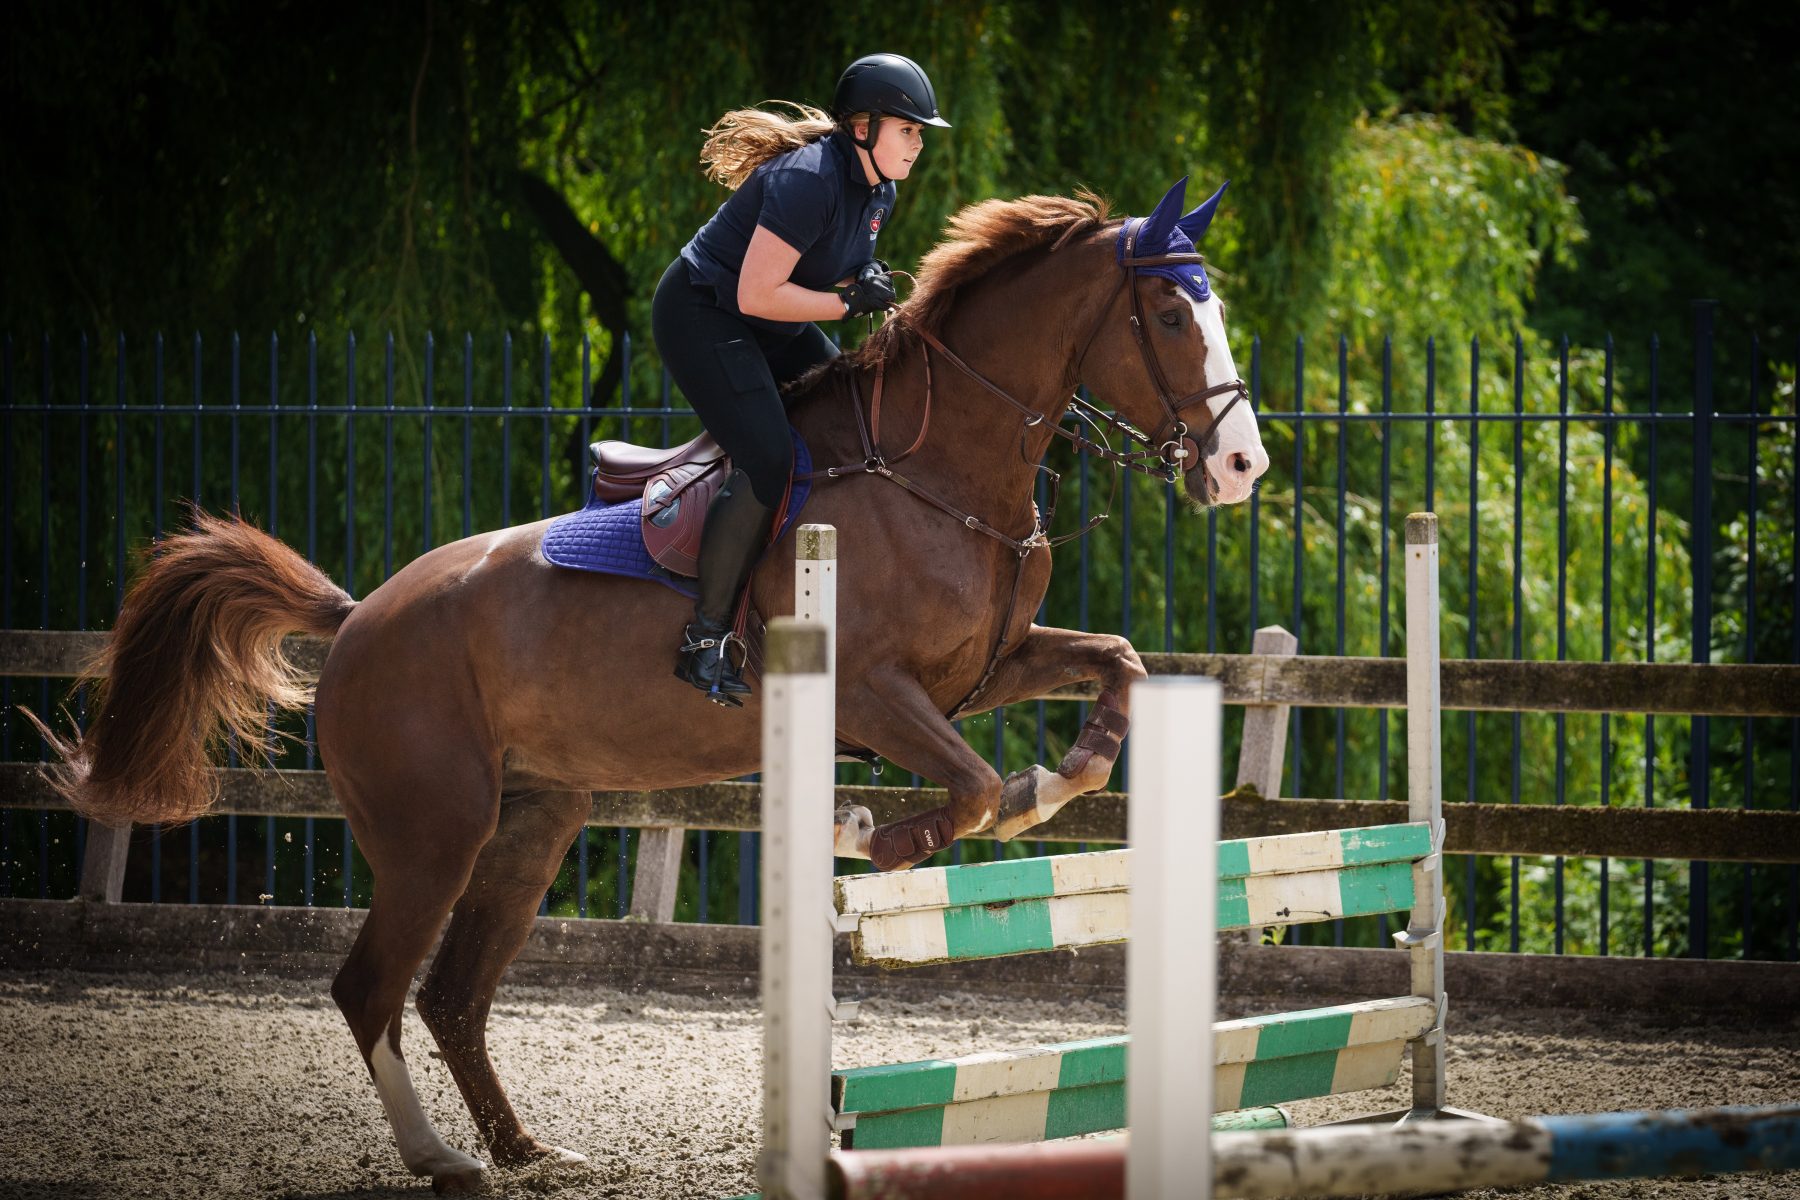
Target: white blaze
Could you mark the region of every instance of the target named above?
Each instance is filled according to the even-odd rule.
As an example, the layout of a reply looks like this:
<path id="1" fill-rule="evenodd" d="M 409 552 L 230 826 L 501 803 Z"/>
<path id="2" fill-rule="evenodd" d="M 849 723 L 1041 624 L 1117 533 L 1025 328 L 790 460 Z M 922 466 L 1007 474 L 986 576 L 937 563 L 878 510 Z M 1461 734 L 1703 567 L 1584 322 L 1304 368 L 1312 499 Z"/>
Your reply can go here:
<path id="1" fill-rule="evenodd" d="M 1261 441 L 1254 413 L 1245 401 L 1232 407 L 1217 429 L 1217 449 L 1205 458 L 1205 465 L 1219 489 L 1218 502 L 1230 504 L 1248 499 L 1254 481 L 1268 469 L 1269 459 Z M 1205 362 L 1205 385 L 1211 387 L 1239 379 L 1224 328 L 1221 303 L 1215 294 L 1203 302 L 1187 297 L 1207 351 Z M 1207 402 L 1212 408 L 1230 402 L 1226 394 Z M 1239 463 L 1247 463 L 1248 470 L 1236 469 Z"/>

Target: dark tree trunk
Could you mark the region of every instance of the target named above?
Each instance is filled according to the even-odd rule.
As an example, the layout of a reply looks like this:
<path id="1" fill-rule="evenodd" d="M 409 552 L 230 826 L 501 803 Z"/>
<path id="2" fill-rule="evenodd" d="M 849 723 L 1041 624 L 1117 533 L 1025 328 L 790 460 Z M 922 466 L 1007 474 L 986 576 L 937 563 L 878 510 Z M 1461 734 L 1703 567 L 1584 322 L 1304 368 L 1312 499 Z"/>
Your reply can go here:
<path id="1" fill-rule="evenodd" d="M 514 182 L 526 207 L 538 220 L 548 241 L 555 247 L 587 295 L 597 318 L 613 335 L 612 345 L 593 383 L 587 404 L 597 406 L 600 398 L 613 395 L 622 374 L 621 338 L 627 331 L 626 303 L 631 291 L 631 281 L 625 269 L 601 240 L 593 235 L 573 211 L 565 197 L 547 182 L 524 170 L 515 171 Z M 575 468 L 576 479 L 585 473 L 585 452 L 578 426 L 565 450 Z"/>

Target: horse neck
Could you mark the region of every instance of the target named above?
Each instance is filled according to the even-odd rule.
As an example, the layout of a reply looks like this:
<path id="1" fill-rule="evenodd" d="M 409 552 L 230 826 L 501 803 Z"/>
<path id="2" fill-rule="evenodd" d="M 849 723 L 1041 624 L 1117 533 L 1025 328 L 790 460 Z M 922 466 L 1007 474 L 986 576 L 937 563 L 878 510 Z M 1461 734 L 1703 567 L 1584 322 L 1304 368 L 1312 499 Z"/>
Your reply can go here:
<path id="1" fill-rule="evenodd" d="M 885 369 L 880 427 L 880 452 L 891 461 L 913 445 L 925 417 L 929 353 L 930 425 L 924 444 L 897 469 L 911 478 L 985 520 L 1019 536 L 1030 531 L 1029 504 L 1039 462 L 1072 386 L 1075 326 L 1082 322 L 1095 288 L 1078 286 L 1077 274 L 1084 265 L 1097 284 L 1105 278 L 1095 264 L 1080 263 L 1074 246 L 1051 257 L 1041 251 L 1019 269 L 965 286 L 938 335 L 944 346 L 1043 421 L 1028 430 L 1026 415 L 956 367 L 941 354 L 917 341 Z M 865 405 L 873 399 L 874 371 L 864 371 L 859 379 Z"/>

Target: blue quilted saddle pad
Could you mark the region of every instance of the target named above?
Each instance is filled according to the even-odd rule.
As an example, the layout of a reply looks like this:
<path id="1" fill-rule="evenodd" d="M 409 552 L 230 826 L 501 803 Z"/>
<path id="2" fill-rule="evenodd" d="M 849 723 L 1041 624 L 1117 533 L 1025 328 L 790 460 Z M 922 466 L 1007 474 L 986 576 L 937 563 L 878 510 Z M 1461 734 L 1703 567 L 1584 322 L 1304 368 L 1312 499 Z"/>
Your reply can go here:
<path id="1" fill-rule="evenodd" d="M 592 497 L 583 509 L 554 519 L 544 534 L 541 549 L 546 560 L 555 565 L 580 570 L 654 580 L 691 598 L 697 595 L 695 580 L 670 573 L 652 559 L 641 536 L 642 498 L 610 505 Z M 793 484 L 787 514 L 777 539 L 795 524 L 809 497 L 812 481 L 798 477 Z M 803 476 L 812 470 L 810 453 L 797 431 L 790 430 L 794 447 L 796 476 Z"/>

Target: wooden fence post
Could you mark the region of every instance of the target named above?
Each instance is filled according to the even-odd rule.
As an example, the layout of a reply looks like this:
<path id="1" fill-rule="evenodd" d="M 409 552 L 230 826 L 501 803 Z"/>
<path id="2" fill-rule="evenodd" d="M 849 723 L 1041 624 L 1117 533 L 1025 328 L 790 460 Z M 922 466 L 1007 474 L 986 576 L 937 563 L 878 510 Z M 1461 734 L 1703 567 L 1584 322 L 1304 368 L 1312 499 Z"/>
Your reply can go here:
<path id="1" fill-rule="evenodd" d="M 81 900 L 102 903 L 120 903 L 122 890 L 132 827 L 113 828 L 91 820 L 87 824 L 86 841 L 78 894 Z"/>
<path id="2" fill-rule="evenodd" d="M 1278 797 L 1285 764 L 1290 706 L 1285 704 L 1246 704 L 1236 782 L 1237 787 L 1251 787 L 1258 795 L 1272 799 Z M 1277 624 L 1255 630 L 1251 652 L 1256 655 L 1296 655 L 1298 638 Z M 1218 933 L 1218 943 L 1258 944 L 1266 932 L 1260 928 Z M 1258 678 L 1259 695 L 1265 680 Z"/>
<path id="3" fill-rule="evenodd" d="M 1433 855 L 1415 865 L 1415 904 L 1407 929 L 1393 935 L 1397 944 L 1410 950 L 1412 993 L 1435 998 L 1439 1006 L 1437 1026 L 1414 1044 L 1412 1052 L 1413 1112 L 1436 1114 L 1444 1110 L 1446 1091 L 1444 1028 L 1445 1011 L 1443 930 L 1446 914 L 1442 866 L 1445 825 L 1442 814 L 1440 651 L 1437 517 L 1428 512 L 1409 514 L 1405 521 L 1405 597 L 1407 628 L 1407 700 L 1408 799 L 1410 820 L 1429 824 L 1433 840 Z"/>
<path id="4" fill-rule="evenodd" d="M 1289 718 L 1289 706 L 1285 704 L 1246 704 L 1236 783 L 1238 787 L 1250 786 L 1260 795 L 1271 799 L 1279 796 L 1284 764 Z M 1297 651 L 1297 637 L 1277 624 L 1255 630 L 1251 653 L 1258 655 L 1294 655 Z"/>
<path id="5" fill-rule="evenodd" d="M 640 830 L 629 912 L 631 918 L 666 923 L 673 919 L 681 867 L 685 858 L 685 829 L 677 827 L 647 827 Z"/>

